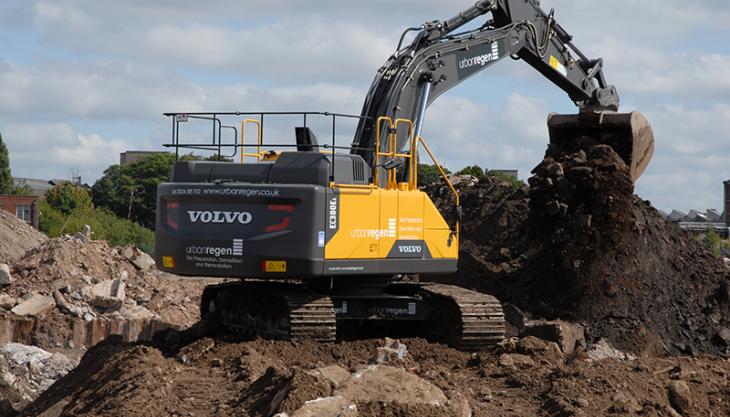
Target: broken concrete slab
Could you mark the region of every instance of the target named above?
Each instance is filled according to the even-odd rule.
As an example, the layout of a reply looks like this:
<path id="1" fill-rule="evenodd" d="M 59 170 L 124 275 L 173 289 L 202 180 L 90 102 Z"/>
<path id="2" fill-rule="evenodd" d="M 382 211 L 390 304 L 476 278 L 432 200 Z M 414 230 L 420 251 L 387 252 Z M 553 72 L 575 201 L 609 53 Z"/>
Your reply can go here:
<path id="1" fill-rule="evenodd" d="M 133 246 L 128 246 L 123 251 L 123 256 L 133 264 L 138 270 L 145 271 L 151 269 L 155 267 L 155 261 L 151 256 L 144 252 Z"/>
<path id="2" fill-rule="evenodd" d="M 407 356 L 407 347 L 398 340 L 385 337 L 384 346 L 377 348 L 374 360 L 375 363 L 390 363 L 402 360 Z"/>
<path id="3" fill-rule="evenodd" d="M 567 322 L 559 320 L 554 321 L 540 320 L 529 320 L 524 323 L 524 327 L 520 333 L 520 337 L 533 336 L 548 341 L 556 343 L 564 353 L 571 353 L 577 348 L 585 348 L 586 344 L 585 339 L 585 331 L 583 327 L 577 324 Z"/>
<path id="4" fill-rule="evenodd" d="M 19 315 L 38 316 L 52 309 L 56 304 L 53 298 L 41 294 L 33 293 L 31 296 L 11 309 L 12 313 Z"/>
<path id="5" fill-rule="evenodd" d="M 113 310 L 117 310 L 121 308 L 125 299 L 125 282 L 120 279 L 115 279 L 113 280 L 107 280 L 92 286 L 86 292 L 90 293 L 90 303 L 96 307 Z"/>
<path id="6" fill-rule="evenodd" d="M 12 277 L 10 271 L 10 269 L 8 265 L 3 263 L 0 263 L 0 286 L 7 286 L 12 284 Z"/>

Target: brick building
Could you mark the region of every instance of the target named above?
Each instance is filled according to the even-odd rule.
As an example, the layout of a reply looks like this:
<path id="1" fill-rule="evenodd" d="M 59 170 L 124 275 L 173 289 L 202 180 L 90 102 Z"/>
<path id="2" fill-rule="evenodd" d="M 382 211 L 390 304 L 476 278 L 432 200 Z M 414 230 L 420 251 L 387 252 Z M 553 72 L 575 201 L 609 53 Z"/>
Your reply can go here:
<path id="1" fill-rule="evenodd" d="M 38 227 L 38 221 L 39 217 L 38 208 L 38 201 L 39 197 L 35 195 L 0 195 L 0 208 L 15 215 L 22 220 L 36 228 Z"/>

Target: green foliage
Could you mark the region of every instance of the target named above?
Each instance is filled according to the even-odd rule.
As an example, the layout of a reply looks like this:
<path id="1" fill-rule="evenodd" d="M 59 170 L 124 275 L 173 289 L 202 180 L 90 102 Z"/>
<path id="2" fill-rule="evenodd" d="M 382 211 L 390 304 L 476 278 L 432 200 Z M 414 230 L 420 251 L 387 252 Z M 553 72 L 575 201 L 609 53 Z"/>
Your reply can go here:
<path id="1" fill-rule="evenodd" d="M 151 254 L 154 247 L 154 233 L 150 230 L 143 227 L 131 221 L 117 217 L 114 213 L 102 208 L 84 207 L 77 207 L 69 213 L 65 213 L 55 208 L 48 201 L 42 201 L 39 205 L 40 210 L 39 229 L 51 237 L 57 237 L 63 234 L 74 234 L 83 230 L 84 225 L 89 225 L 93 233 L 93 238 L 107 240 L 111 246 L 135 245 L 144 251 Z"/>
<path id="2" fill-rule="evenodd" d="M 457 172 L 457 175 L 471 175 L 475 177 L 480 180 L 485 176 L 485 172 L 482 168 L 477 165 L 471 165 L 473 166 L 468 166 Z"/>
<path id="3" fill-rule="evenodd" d="M 15 188 L 11 172 L 9 155 L 7 147 L 2 139 L 2 135 L 0 133 L 0 194 L 11 194 L 14 192 Z"/>
<path id="4" fill-rule="evenodd" d="M 105 208 L 123 218 L 128 218 L 149 228 L 153 228 L 155 221 L 156 199 L 156 192 L 158 184 L 169 180 L 170 171 L 175 161 L 175 155 L 171 153 L 163 153 L 148 156 L 132 164 L 124 166 L 113 165 L 106 169 L 102 178 L 96 181 L 92 188 L 92 199 L 95 206 Z"/>
<path id="5" fill-rule="evenodd" d="M 441 181 L 441 175 L 438 168 L 435 164 L 431 165 L 427 164 L 418 164 L 418 173 L 417 171 L 418 179 L 417 184 L 419 187 L 426 186 L 438 183 Z M 452 174 L 446 167 L 442 167 L 447 175 Z"/>
<path id="6" fill-rule="evenodd" d="M 721 249 L 723 245 L 722 239 L 720 235 L 716 232 L 711 229 L 700 236 L 700 240 L 704 245 L 714 256 L 719 257 L 721 256 Z"/>
<path id="7" fill-rule="evenodd" d="M 492 177 L 499 180 L 507 182 L 511 187 L 516 188 L 521 188 L 525 186 L 524 182 L 514 177 L 503 172 L 498 171 L 489 170 L 485 172 L 485 177 Z"/>
<path id="8" fill-rule="evenodd" d="M 93 209 L 91 197 L 86 189 L 73 183 L 64 183 L 54 187 L 46 192 L 45 196 L 48 203 L 51 207 L 67 215 L 77 209 Z"/>

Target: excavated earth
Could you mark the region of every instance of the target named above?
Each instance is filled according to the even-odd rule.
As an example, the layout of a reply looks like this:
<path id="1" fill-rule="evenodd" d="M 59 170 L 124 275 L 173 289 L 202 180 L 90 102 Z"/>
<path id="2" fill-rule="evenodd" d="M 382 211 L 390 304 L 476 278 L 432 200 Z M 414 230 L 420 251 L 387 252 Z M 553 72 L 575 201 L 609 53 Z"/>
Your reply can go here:
<path id="1" fill-rule="evenodd" d="M 404 359 L 376 365 L 373 358 L 381 340 L 367 340 L 334 344 L 298 343 L 259 340 L 247 342 L 202 338 L 178 349 L 166 344 L 128 344 L 112 337 L 90 349 L 77 368 L 61 379 L 23 412 L 22 416 L 291 416 L 371 416 L 376 417 L 455 416 L 582 416 L 611 414 L 653 416 L 727 416 L 730 412 L 730 362 L 723 358 L 681 358 L 620 360 L 616 359 L 592 360 L 583 354 L 563 355 L 555 344 L 532 337 L 512 339 L 491 350 L 469 354 L 418 339 L 402 340 L 409 352 Z"/>
<path id="2" fill-rule="evenodd" d="M 585 144 L 575 149 L 549 149 L 545 158 L 534 170 L 528 186 L 517 188 L 489 176 L 478 183 L 466 181 L 459 185 L 464 209 L 459 274 L 424 278 L 465 286 L 494 295 L 524 311 L 527 316 L 574 321 L 585 325 L 590 343 L 604 337 L 617 348 L 643 356 L 670 354 L 713 354 L 728 355 L 730 342 L 730 275 L 726 267 L 687 232 L 664 220 L 651 204 L 636 197 L 626 164 L 609 146 Z M 452 204 L 446 187 L 435 185 L 428 190 L 442 209 Z"/>

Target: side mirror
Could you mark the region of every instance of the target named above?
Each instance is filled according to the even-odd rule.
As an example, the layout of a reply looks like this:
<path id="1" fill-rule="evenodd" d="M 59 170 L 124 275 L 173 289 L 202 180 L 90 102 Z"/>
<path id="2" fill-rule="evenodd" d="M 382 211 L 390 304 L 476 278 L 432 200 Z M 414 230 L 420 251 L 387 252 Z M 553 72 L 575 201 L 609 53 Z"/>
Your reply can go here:
<path id="1" fill-rule="evenodd" d="M 395 159 L 391 159 L 380 165 L 383 168 L 389 171 L 400 167 L 404 165 L 404 161 L 403 160 Z"/>

